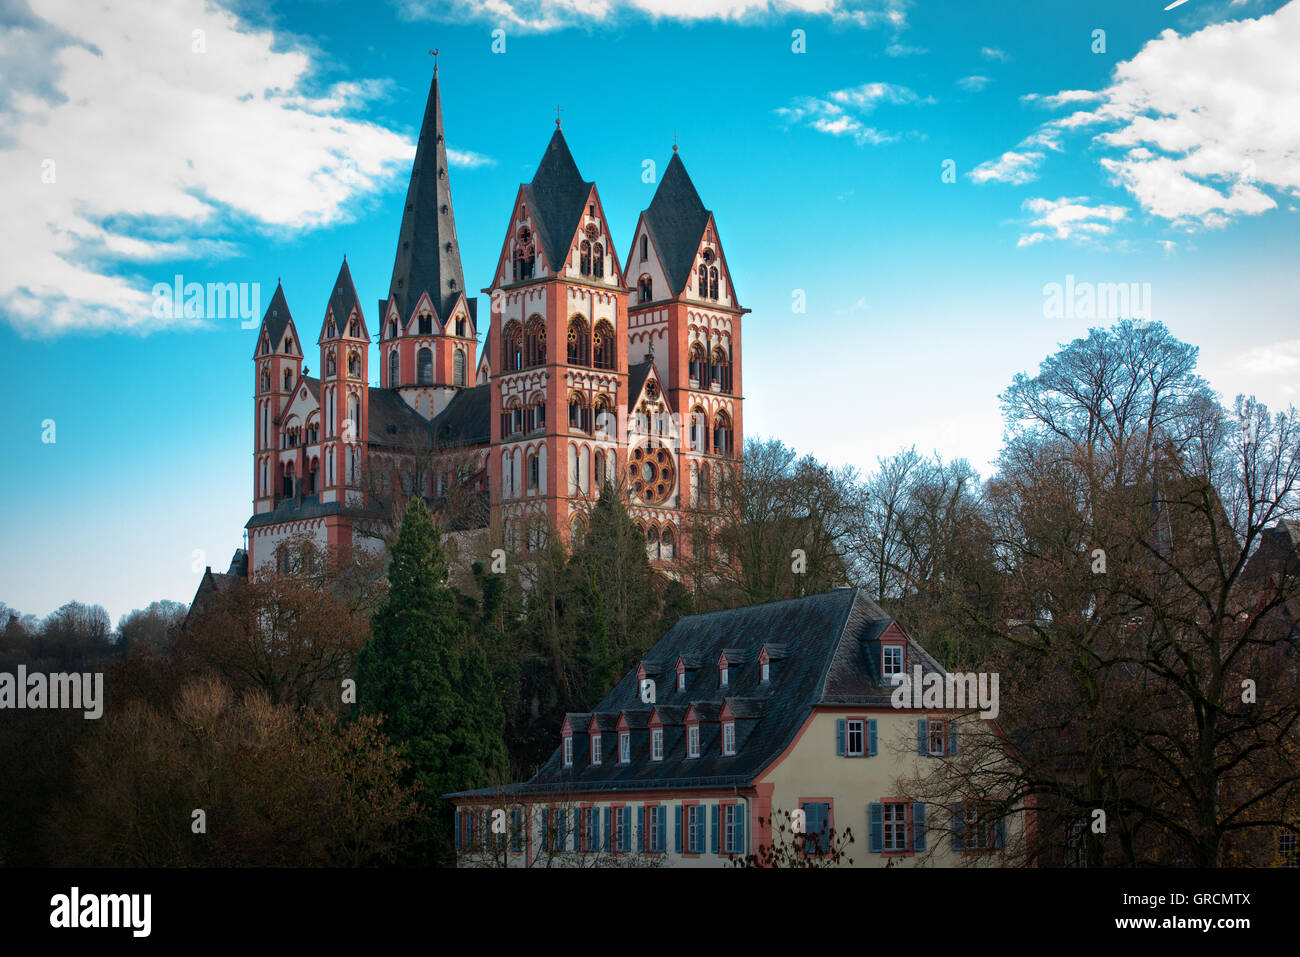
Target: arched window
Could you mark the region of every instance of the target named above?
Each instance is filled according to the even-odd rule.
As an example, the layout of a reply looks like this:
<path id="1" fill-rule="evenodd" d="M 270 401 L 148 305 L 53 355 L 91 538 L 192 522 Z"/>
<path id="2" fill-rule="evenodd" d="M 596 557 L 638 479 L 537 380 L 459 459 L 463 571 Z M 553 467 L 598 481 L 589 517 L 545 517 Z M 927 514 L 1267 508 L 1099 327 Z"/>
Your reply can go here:
<path id="1" fill-rule="evenodd" d="M 511 398 L 502 413 L 502 437 L 516 436 L 523 428 L 523 417 L 518 398 Z"/>
<path id="2" fill-rule="evenodd" d="M 540 475 L 539 468 L 539 461 L 536 453 L 530 453 L 528 456 L 528 483 L 527 487 L 531 490 L 535 490 L 538 488 Z"/>
<path id="3" fill-rule="evenodd" d="M 585 516 L 582 512 L 577 512 L 570 518 L 570 544 L 580 543 L 585 539 L 587 524 Z"/>
<path id="4" fill-rule="evenodd" d="M 602 319 L 596 324 L 593 339 L 594 368 L 611 370 L 615 368 L 616 360 L 616 345 L 613 329 L 608 321 Z"/>
<path id="5" fill-rule="evenodd" d="M 579 393 L 570 394 L 569 403 L 569 427 L 591 434 L 591 410 L 585 398 Z"/>
<path id="6" fill-rule="evenodd" d="M 533 278 L 535 256 L 531 233 L 527 227 L 522 227 L 517 234 L 513 260 L 515 281 Z"/>
<path id="7" fill-rule="evenodd" d="M 275 553 L 276 557 L 276 569 L 279 574 L 288 574 L 290 570 L 290 564 L 288 550 L 283 544 L 278 546 Z"/>
<path id="8" fill-rule="evenodd" d="M 271 387 L 271 376 L 268 369 L 263 369 L 262 376 L 262 380 L 261 392 L 269 392 Z"/>
<path id="9" fill-rule="evenodd" d="M 719 273 L 717 267 L 715 266 L 710 268 L 709 275 L 709 298 L 716 300 L 719 298 Z"/>
<path id="10" fill-rule="evenodd" d="M 400 358 L 398 349 L 394 349 L 390 352 L 389 361 L 389 380 L 388 384 L 390 388 L 397 388 L 400 384 Z"/>
<path id="11" fill-rule="evenodd" d="M 358 397 L 355 393 L 350 393 L 348 397 L 348 420 L 344 426 L 344 440 L 349 441 L 357 441 L 360 434 L 361 424 L 360 404 Z"/>
<path id="12" fill-rule="evenodd" d="M 648 258 L 648 236 L 643 233 L 640 238 L 640 260 L 645 262 Z"/>
<path id="13" fill-rule="evenodd" d="M 283 385 L 284 391 L 290 391 L 292 384 L 292 373 L 290 369 L 285 369 L 283 376 Z"/>
<path id="14" fill-rule="evenodd" d="M 649 302 L 652 298 L 652 283 L 651 279 L 647 274 L 639 278 L 638 284 L 639 302 Z"/>
<path id="15" fill-rule="evenodd" d="M 534 315 L 529 318 L 524 330 L 523 367 L 528 368 L 543 365 L 546 359 L 546 332 L 544 323 L 540 315 Z"/>
<path id="16" fill-rule="evenodd" d="M 689 355 L 689 377 L 693 385 L 698 386 L 703 380 L 705 368 L 705 349 L 698 341 L 692 344 Z"/>
<path id="17" fill-rule="evenodd" d="M 282 463 L 282 473 L 283 497 L 290 498 L 294 496 L 294 467 L 292 462 Z"/>
<path id="18" fill-rule="evenodd" d="M 593 411 L 595 431 L 602 437 L 612 440 L 617 437 L 617 417 L 614 411 L 613 403 L 609 396 L 603 393 L 596 398 Z"/>
<path id="19" fill-rule="evenodd" d="M 453 362 L 453 385 L 463 387 L 466 383 L 466 358 L 463 350 L 458 349 L 454 351 Z"/>
<path id="20" fill-rule="evenodd" d="M 348 358 L 348 373 L 350 377 L 361 377 L 361 360 L 359 354 L 355 351 L 350 351 Z"/>
<path id="21" fill-rule="evenodd" d="M 713 440 L 714 451 L 720 455 L 730 455 L 733 451 L 732 423 L 728 414 L 725 410 L 719 410 L 714 417 Z"/>
<path id="22" fill-rule="evenodd" d="M 432 317 L 428 314 L 423 314 L 419 316 L 418 325 L 418 332 L 422 335 L 428 335 L 432 334 Z"/>
<path id="23" fill-rule="evenodd" d="M 592 274 L 594 278 L 603 278 L 604 252 L 602 243 L 597 243 L 593 245 Z"/>
<path id="24" fill-rule="evenodd" d="M 698 271 L 698 278 L 697 295 L 701 298 L 706 297 L 708 292 L 708 270 L 706 265 L 700 264 Z"/>
<path id="25" fill-rule="evenodd" d="M 646 548 L 647 556 L 652 559 L 658 559 L 660 556 L 660 539 L 658 531 L 654 526 L 649 526 L 646 531 Z"/>
<path id="26" fill-rule="evenodd" d="M 422 385 L 429 385 L 433 384 L 433 370 L 432 353 L 430 349 L 426 347 L 419 350 L 417 354 L 417 384 Z"/>
<path id="27" fill-rule="evenodd" d="M 466 338 L 467 328 L 467 320 L 462 316 L 456 319 L 456 336 L 462 338 Z"/>
<path id="28" fill-rule="evenodd" d="M 544 430 L 546 423 L 546 406 L 543 394 L 537 393 L 524 409 L 523 418 L 523 431 L 530 434 L 536 431 Z"/>
<path id="29" fill-rule="evenodd" d="M 701 453 L 708 453 L 708 432 L 707 417 L 702 407 L 697 405 L 691 410 L 690 429 L 690 447 L 693 451 Z"/>
<path id="30" fill-rule="evenodd" d="M 712 360 L 712 384 L 724 392 L 731 393 L 731 364 L 726 352 L 720 347 L 714 347 Z"/>
<path id="31" fill-rule="evenodd" d="M 388 325 L 388 330 L 387 337 L 390 339 L 395 338 L 397 334 L 397 326 L 394 321 L 390 321 Z"/>
<path id="32" fill-rule="evenodd" d="M 309 472 L 307 494 L 316 494 L 318 490 L 319 460 L 317 458 L 313 458 L 310 463 Z"/>
<path id="33" fill-rule="evenodd" d="M 700 469 L 699 482 L 699 500 L 702 505 L 712 505 L 712 491 L 710 477 L 710 468 L 708 464 L 703 464 Z"/>
<path id="34" fill-rule="evenodd" d="M 594 462 L 593 471 L 595 488 L 599 490 L 603 488 L 606 482 L 606 456 L 604 451 L 597 450 L 594 455 Z"/>
<path id="35" fill-rule="evenodd" d="M 325 368 L 326 366 L 326 376 L 330 378 L 335 377 L 337 373 L 337 369 L 334 351 L 331 350 L 326 353 Z"/>
<path id="36" fill-rule="evenodd" d="M 349 328 L 349 336 L 352 338 L 359 338 L 361 337 L 359 325 L 355 318 L 350 321 Z"/>
<path id="37" fill-rule="evenodd" d="M 312 413 L 312 417 L 307 421 L 305 444 L 317 444 L 319 441 L 319 420 L 316 415 L 316 413 Z"/>
<path id="38" fill-rule="evenodd" d="M 264 496 L 267 494 L 267 462 L 265 458 L 261 461 L 260 478 L 260 494 Z"/>
<path id="39" fill-rule="evenodd" d="M 580 243 L 580 273 L 585 276 L 590 275 L 592 271 L 592 252 L 591 245 L 588 241 L 584 240 Z"/>
<path id="40" fill-rule="evenodd" d="M 504 326 L 502 333 L 502 371 L 517 371 L 523 368 L 522 363 L 522 328 L 517 320 L 512 320 Z"/>
<path id="41" fill-rule="evenodd" d="M 673 560 L 675 551 L 675 534 L 671 525 L 664 527 L 660 537 L 660 557 L 665 560 Z"/>
<path id="42" fill-rule="evenodd" d="M 350 474 L 349 478 L 350 484 L 354 486 L 359 485 L 360 481 L 360 454 L 358 446 L 352 446 L 350 450 Z"/>
<path id="43" fill-rule="evenodd" d="M 567 361 L 571 365 L 591 366 L 591 340 L 590 329 L 585 319 L 579 315 L 575 315 L 570 321 L 568 326 L 567 347 Z"/>

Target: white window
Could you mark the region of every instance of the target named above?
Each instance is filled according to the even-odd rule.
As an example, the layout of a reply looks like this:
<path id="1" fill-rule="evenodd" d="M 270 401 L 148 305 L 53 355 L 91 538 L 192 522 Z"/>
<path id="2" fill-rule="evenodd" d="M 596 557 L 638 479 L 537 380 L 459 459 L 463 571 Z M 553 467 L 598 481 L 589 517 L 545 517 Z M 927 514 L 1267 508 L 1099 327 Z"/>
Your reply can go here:
<path id="1" fill-rule="evenodd" d="M 903 672 L 903 649 L 901 645 L 885 645 L 883 649 L 883 673 L 886 677 Z"/>
<path id="2" fill-rule="evenodd" d="M 704 805 L 691 805 L 686 808 L 687 840 L 686 850 L 690 853 L 703 853 L 704 845 Z"/>
<path id="3" fill-rule="evenodd" d="M 945 754 L 947 723 L 946 719 L 933 719 L 928 720 L 928 742 L 929 754 L 933 756 L 941 756 Z"/>
<path id="4" fill-rule="evenodd" d="M 648 842 L 647 846 L 650 851 L 658 851 L 663 849 L 663 837 L 660 826 L 660 807 L 646 807 L 646 812 L 648 819 Z"/>
<path id="5" fill-rule="evenodd" d="M 883 846 L 885 851 L 904 851 L 908 850 L 906 818 L 906 804 L 899 802 L 883 804 Z"/>
<path id="6" fill-rule="evenodd" d="M 630 763 L 630 733 L 622 731 L 619 735 L 619 745 L 620 763 Z"/>
<path id="7" fill-rule="evenodd" d="M 769 680 L 770 676 L 770 664 L 764 661 L 761 665 L 761 680 L 765 682 Z"/>
<path id="8" fill-rule="evenodd" d="M 848 719 L 847 724 L 847 756 L 862 756 L 864 749 L 864 723 L 862 719 Z"/>
<path id="9" fill-rule="evenodd" d="M 573 743 L 572 736 L 566 735 L 563 739 L 563 765 L 566 767 L 571 767 L 573 763 Z"/>
<path id="10" fill-rule="evenodd" d="M 723 751 L 724 755 L 735 755 L 735 726 L 734 722 L 726 722 L 723 726 Z"/>
<path id="11" fill-rule="evenodd" d="M 591 761 L 592 765 L 599 765 L 601 762 L 601 738 L 599 733 L 593 733 L 591 740 Z"/>
<path id="12" fill-rule="evenodd" d="M 688 728 L 688 758 L 695 758 L 699 756 L 700 735 L 698 725 L 693 725 Z"/>
<path id="13" fill-rule="evenodd" d="M 724 665 L 720 669 L 720 686 L 728 686 L 728 666 Z"/>
<path id="14" fill-rule="evenodd" d="M 740 853 L 742 849 L 740 836 L 741 832 L 741 819 L 742 805 L 734 804 L 723 807 L 724 822 L 723 852 L 731 854 Z"/>
<path id="15" fill-rule="evenodd" d="M 677 691 L 686 691 L 686 673 L 684 669 L 678 673 L 677 684 Z"/>
<path id="16" fill-rule="evenodd" d="M 651 760 L 656 761 L 661 761 L 663 757 L 663 729 L 657 728 L 651 730 Z"/>

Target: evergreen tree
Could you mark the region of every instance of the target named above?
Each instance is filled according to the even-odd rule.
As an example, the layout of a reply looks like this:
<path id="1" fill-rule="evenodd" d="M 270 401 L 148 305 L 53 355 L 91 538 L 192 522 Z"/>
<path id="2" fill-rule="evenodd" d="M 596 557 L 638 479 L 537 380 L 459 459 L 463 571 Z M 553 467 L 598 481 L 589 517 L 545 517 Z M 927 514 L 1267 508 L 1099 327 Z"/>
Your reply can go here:
<path id="1" fill-rule="evenodd" d="M 372 637 L 358 657 L 358 701 L 364 713 L 383 715 L 385 733 L 405 746 L 412 780 L 420 786 L 420 798 L 428 813 L 428 828 L 416 838 L 420 849 L 411 856 L 443 862 L 452 860 L 451 807 L 440 795 L 501 782 L 506 770 L 502 711 L 484 653 L 469 630 L 455 593 L 449 588 L 440 534 L 432 523 L 424 502 L 417 497 L 409 504 L 391 554 L 388 596 L 372 618 Z"/>

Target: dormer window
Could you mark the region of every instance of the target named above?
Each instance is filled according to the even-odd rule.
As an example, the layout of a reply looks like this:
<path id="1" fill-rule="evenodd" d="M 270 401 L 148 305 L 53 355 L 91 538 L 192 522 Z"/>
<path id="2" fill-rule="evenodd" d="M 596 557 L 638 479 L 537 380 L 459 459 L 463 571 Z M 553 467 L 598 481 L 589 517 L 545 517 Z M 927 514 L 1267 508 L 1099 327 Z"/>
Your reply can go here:
<path id="1" fill-rule="evenodd" d="M 729 683 L 729 666 L 725 660 L 719 664 L 719 687 L 727 687 Z"/>
<path id="2" fill-rule="evenodd" d="M 677 671 L 677 690 L 683 693 L 686 689 L 686 672 L 684 666 L 679 664 Z"/>
<path id="3" fill-rule="evenodd" d="M 619 762 L 623 764 L 630 763 L 630 732 L 620 732 L 619 737 Z"/>
<path id="4" fill-rule="evenodd" d="M 662 761 L 663 757 L 663 732 L 662 728 L 656 728 L 651 730 L 651 761 Z"/>
<path id="5" fill-rule="evenodd" d="M 691 724 L 687 730 L 688 743 L 687 758 L 698 758 L 700 753 L 700 730 L 698 724 Z"/>
<path id="6" fill-rule="evenodd" d="M 601 737 L 598 732 L 591 735 L 591 764 L 598 767 L 601 763 Z"/>
<path id="7" fill-rule="evenodd" d="M 565 735 L 563 738 L 563 767 L 573 767 L 573 742 L 572 735 Z"/>
<path id="8" fill-rule="evenodd" d="M 723 724 L 723 754 L 728 756 L 735 755 L 736 751 L 735 740 L 735 723 L 732 721 Z"/>
<path id="9" fill-rule="evenodd" d="M 896 674 L 900 674 L 904 672 L 903 646 L 899 644 L 889 644 L 882 646 L 882 668 L 883 676 L 887 679 Z"/>
<path id="10" fill-rule="evenodd" d="M 766 682 L 770 680 L 770 663 L 765 661 L 761 663 L 760 669 L 761 675 L 761 681 Z"/>

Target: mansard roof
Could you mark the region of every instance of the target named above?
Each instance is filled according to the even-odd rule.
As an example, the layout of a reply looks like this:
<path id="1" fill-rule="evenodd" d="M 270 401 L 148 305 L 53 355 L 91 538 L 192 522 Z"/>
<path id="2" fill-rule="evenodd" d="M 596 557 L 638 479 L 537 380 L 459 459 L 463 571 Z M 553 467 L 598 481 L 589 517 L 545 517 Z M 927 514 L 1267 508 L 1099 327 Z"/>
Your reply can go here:
<path id="1" fill-rule="evenodd" d="M 673 294 L 679 296 L 689 278 L 710 213 L 704 206 L 678 154 L 674 152 L 650 204 L 646 211 L 646 222 Z"/>
<path id="2" fill-rule="evenodd" d="M 583 180 L 561 131 L 557 125 L 531 182 L 523 186 L 525 197 L 533 212 L 532 219 L 539 242 L 551 270 L 558 271 L 567 259 L 570 246 L 594 184 Z"/>
<path id="3" fill-rule="evenodd" d="M 589 715 L 571 715 L 568 724 L 575 738 L 572 767 L 564 768 L 559 747 L 533 778 L 510 789 L 519 794 L 746 786 L 767 769 L 791 743 L 817 705 L 889 706 L 892 687 L 884 683 L 879 668 L 879 652 L 870 636 L 894 621 L 859 587 L 850 587 L 812 596 L 681 618 L 646 654 L 645 659 L 675 663 L 680 658 L 713 664 L 724 652 L 747 660 L 730 670 L 728 684 L 720 687 L 716 670 L 709 666 L 689 673 L 686 691 L 677 691 L 675 680 L 658 683 L 654 708 L 664 726 L 663 760 L 650 761 L 648 731 L 633 727 L 632 760 L 625 764 L 607 758 L 598 766 L 590 765 Z M 592 712 L 597 715 L 616 715 L 645 709 L 635 667 L 622 678 Z M 770 680 L 763 683 L 757 661 L 759 649 L 777 639 L 786 655 L 771 668 Z M 686 757 L 684 720 L 689 710 L 700 719 L 700 755 L 695 759 Z M 725 709 L 736 722 L 736 754 L 722 755 L 720 719 Z M 908 667 L 919 663 L 926 672 L 943 670 L 919 645 L 909 640 Z M 472 791 L 453 796 L 479 796 L 487 791 Z M 602 750 L 614 755 L 612 738 Z"/>
<path id="4" fill-rule="evenodd" d="M 381 301 L 381 318 L 386 312 L 388 301 L 393 301 L 403 319 L 408 319 L 422 293 L 427 291 L 440 319 L 445 321 L 465 287 L 454 220 L 438 78 L 435 70 L 420 131 L 400 229 L 388 300 Z"/>

